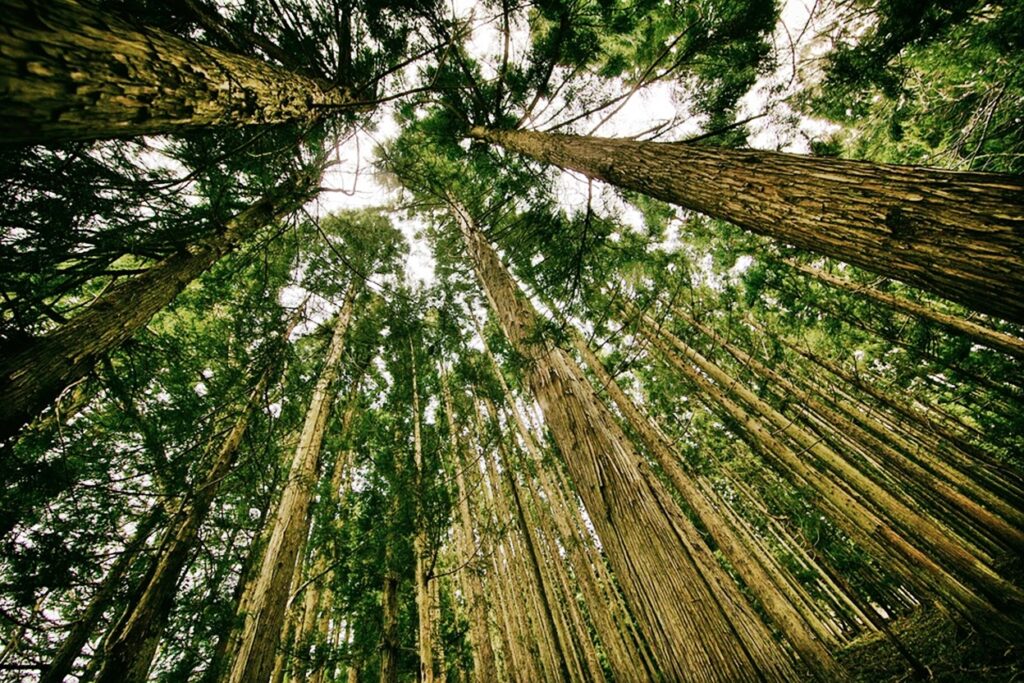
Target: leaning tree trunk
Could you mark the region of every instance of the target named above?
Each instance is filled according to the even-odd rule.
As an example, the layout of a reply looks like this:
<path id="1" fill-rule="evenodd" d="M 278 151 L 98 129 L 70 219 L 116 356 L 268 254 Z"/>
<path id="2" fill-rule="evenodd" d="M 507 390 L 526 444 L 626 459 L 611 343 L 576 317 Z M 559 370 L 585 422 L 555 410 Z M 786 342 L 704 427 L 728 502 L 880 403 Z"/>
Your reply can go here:
<path id="1" fill-rule="evenodd" d="M 787 265 L 816 280 L 837 289 L 861 296 L 906 315 L 934 324 L 956 334 L 962 335 L 981 345 L 1024 361 L 1024 339 L 979 324 L 956 315 L 944 313 L 929 305 L 912 301 L 900 296 L 879 290 L 867 284 L 858 283 L 794 261 L 786 260 Z"/>
<path id="2" fill-rule="evenodd" d="M 113 636 L 107 641 L 103 655 L 104 661 L 96 679 L 98 683 L 142 683 L 146 680 L 162 633 L 175 602 L 178 581 L 195 546 L 201 528 L 224 479 L 232 469 L 250 421 L 259 406 L 277 364 L 271 361 L 257 376 L 248 395 L 245 405 L 218 449 L 203 480 L 193 494 L 176 512 L 148 573 L 144 590 L 115 628 Z M 301 308 L 287 322 L 281 340 L 284 344 L 301 318 Z"/>
<path id="3" fill-rule="evenodd" d="M 526 376 L 575 482 L 621 587 L 666 679 L 704 681 L 791 680 L 797 676 L 787 652 L 781 648 L 711 556 L 695 528 L 683 517 L 669 510 L 670 495 L 658 480 L 642 467 L 639 455 L 573 360 L 562 349 L 535 340 L 537 317 L 496 255 L 461 207 L 450 207 L 462 229 L 467 249 L 491 306 L 514 349 L 526 358 Z"/>
<path id="4" fill-rule="evenodd" d="M 289 596 L 288 590 L 296 564 L 296 557 L 308 533 L 310 505 L 314 491 L 325 430 L 334 395 L 333 389 L 339 372 L 346 336 L 357 290 L 352 283 L 337 319 L 332 339 L 306 414 L 303 427 L 273 524 L 273 530 L 262 560 L 228 678 L 228 683 L 265 683 L 273 670 L 275 653 L 280 638 Z"/>
<path id="5" fill-rule="evenodd" d="M 86 376 L 101 357 L 129 339 L 192 282 L 226 254 L 232 251 L 262 227 L 301 206 L 318 179 L 304 175 L 286 183 L 231 219 L 221 231 L 166 258 L 132 279 L 110 289 L 86 310 L 55 330 L 33 341 L 27 348 L 8 357 L 0 358 L 0 394 L 5 398 L 0 403 L 0 442 L 7 440 L 28 421 L 57 399 L 66 387 Z"/>
<path id="6" fill-rule="evenodd" d="M 0 31 L 0 144 L 33 144 L 169 133 L 207 126 L 234 126 L 314 119 L 327 108 L 347 107 L 354 104 L 348 92 L 269 64 L 261 60 L 192 43 L 156 29 L 118 20 L 77 0 L 51 0 L 40 4 L 26 0 L 0 0 L 4 18 Z"/>
<path id="7" fill-rule="evenodd" d="M 969 308 L 1024 323 L 1024 178 L 994 174 L 957 172 L 750 150 L 735 150 L 681 143 L 660 143 L 515 131 L 497 131 L 475 127 L 470 136 L 615 185 L 649 195 L 817 253 L 827 255 L 957 301 Z"/>

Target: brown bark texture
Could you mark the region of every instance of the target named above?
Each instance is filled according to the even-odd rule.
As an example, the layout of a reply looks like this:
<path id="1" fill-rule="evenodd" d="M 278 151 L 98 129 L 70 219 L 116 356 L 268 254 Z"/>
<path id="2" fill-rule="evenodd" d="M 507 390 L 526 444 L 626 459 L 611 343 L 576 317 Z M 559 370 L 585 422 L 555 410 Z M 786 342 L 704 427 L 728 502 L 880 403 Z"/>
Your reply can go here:
<path id="1" fill-rule="evenodd" d="M 77 0 L 55 0 L 39 3 L 22 0 L 2 0 L 3 20 L 0 35 L 0 144 L 32 144 L 168 133 L 198 127 L 267 124 L 296 120 L 311 121 L 327 108 L 350 105 L 349 92 L 329 86 L 257 59 L 192 43 L 151 27 L 141 27 L 113 17 Z"/>
<path id="2" fill-rule="evenodd" d="M 982 312 L 1024 323 L 1024 177 L 900 166 L 753 150 L 736 150 L 681 143 L 662 143 L 517 131 L 498 131 L 475 127 L 470 136 L 585 175 L 730 222 L 748 230 L 894 278 Z"/>
<path id="3" fill-rule="evenodd" d="M 0 404 L 0 442 L 5 440 L 18 432 L 25 423 L 57 399 L 66 387 L 86 376 L 102 356 L 125 342 L 165 307 L 190 283 L 207 270 L 222 257 L 236 248 L 262 227 L 300 207 L 306 200 L 311 183 L 307 179 L 299 182 L 290 181 L 229 220 L 224 229 L 212 236 L 165 258 L 144 272 L 112 288 L 83 312 L 49 333 L 34 340 L 26 348 L 0 359 L 0 394 L 5 398 Z"/>
<path id="4" fill-rule="evenodd" d="M 666 509 L 667 491 L 641 463 L 638 455 L 580 369 L 565 352 L 547 343 L 536 343 L 533 332 L 538 319 L 495 253 L 460 206 L 451 207 L 462 229 L 468 251 L 491 306 L 512 346 L 527 359 L 527 378 L 575 482 L 625 596 L 665 678 L 678 680 L 707 681 L 788 680 L 797 676 L 787 655 L 737 592 L 726 589 L 730 579 L 718 568 L 702 540 L 686 519 Z"/>

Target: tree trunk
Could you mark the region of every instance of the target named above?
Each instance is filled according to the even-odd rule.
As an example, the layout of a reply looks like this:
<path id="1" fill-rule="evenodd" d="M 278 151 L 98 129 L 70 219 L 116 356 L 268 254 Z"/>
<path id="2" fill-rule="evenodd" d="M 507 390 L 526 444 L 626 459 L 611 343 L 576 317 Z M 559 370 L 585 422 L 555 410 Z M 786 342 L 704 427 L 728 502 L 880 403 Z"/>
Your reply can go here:
<path id="1" fill-rule="evenodd" d="M 93 634 L 101 618 L 110 606 L 111 601 L 115 594 L 122 586 L 122 581 L 151 533 L 164 514 L 162 507 L 157 507 L 150 511 L 136 529 L 134 536 L 111 566 L 98 589 L 83 612 L 77 618 L 47 669 L 41 673 L 39 683 L 62 683 L 70 673 L 85 644 Z"/>
<path id="2" fill-rule="evenodd" d="M 731 581 L 713 561 L 696 530 L 682 518 L 671 519 L 665 505 L 667 490 L 641 464 L 639 456 L 578 367 L 560 348 L 533 340 L 538 319 L 493 251 L 460 207 L 452 206 L 480 282 L 512 346 L 526 358 L 526 376 L 582 497 L 624 593 L 665 677 L 698 681 L 787 680 L 797 676 L 787 655 L 739 594 L 727 596 L 719 594 Z"/>
<path id="3" fill-rule="evenodd" d="M 398 651 L 400 645 L 398 631 L 398 577 L 391 569 L 387 567 L 384 581 L 382 598 L 383 624 L 381 652 L 380 683 L 398 683 Z"/>
<path id="4" fill-rule="evenodd" d="M 21 0 L 1 0 L 4 17 L 0 37 L 0 144 L 34 144 L 170 133 L 208 126 L 236 126 L 314 120 L 324 109 L 352 106 L 349 93 L 257 59 L 193 43 L 149 27 L 140 27 L 102 13 L 77 0 L 52 0 L 43 4 Z"/>
<path id="5" fill-rule="evenodd" d="M 603 181 L 661 199 L 807 250 L 826 255 L 926 290 L 979 311 L 1024 323 L 1024 181 L 1021 177 L 917 168 L 752 150 L 736 150 L 681 143 L 660 143 L 515 131 L 496 131 L 475 127 L 470 136 Z"/>
<path id="6" fill-rule="evenodd" d="M 469 505 L 469 495 L 463 470 L 465 461 L 453 411 L 453 405 L 446 375 L 442 367 L 441 372 L 442 397 L 449 433 L 449 447 L 452 467 L 455 471 L 456 490 L 460 517 L 463 552 L 458 559 L 465 565 L 462 575 L 470 616 L 470 635 L 474 665 L 474 679 L 480 683 L 487 683 L 498 680 L 498 672 L 488 624 L 488 613 L 487 598 L 474 561 L 476 554 L 476 544 L 473 523 Z"/>
<path id="7" fill-rule="evenodd" d="M 220 232 L 162 260 L 145 272 L 111 289 L 83 312 L 50 333 L 33 341 L 29 347 L 9 357 L 0 358 L 0 394 L 5 398 L 0 404 L 0 441 L 4 441 L 14 434 L 29 420 L 54 401 L 66 387 L 86 376 L 101 357 L 130 338 L 158 312 L 170 303 L 185 287 L 262 227 L 301 206 L 319 179 L 308 177 L 289 181 L 231 219 Z"/>
<path id="8" fill-rule="evenodd" d="M 878 290 L 868 285 L 851 281 L 821 270 L 792 261 L 786 260 L 787 265 L 804 274 L 820 282 L 840 290 L 864 297 L 901 313 L 936 325 L 956 334 L 962 335 L 981 345 L 1018 359 L 1024 360 L 1024 339 L 981 325 L 958 316 L 941 312 L 931 306 L 909 300 L 891 293 Z"/>
<path id="9" fill-rule="evenodd" d="M 347 330 L 352 314 L 357 288 L 351 284 L 336 322 L 333 336 L 310 402 L 283 493 L 273 524 L 273 528 L 254 588 L 227 683 L 265 683 L 271 674 L 289 597 L 288 590 L 296 563 L 296 557 L 307 535 L 309 526 L 309 509 L 316 482 L 319 465 L 319 457 L 327 421 L 334 396 L 334 385 L 339 372 Z"/>
<path id="10" fill-rule="evenodd" d="M 412 389 L 415 495 L 416 504 L 415 519 L 416 530 L 414 538 L 415 570 L 419 663 L 419 679 L 421 683 L 434 683 L 434 636 L 433 611 L 430 589 L 431 577 L 428 573 L 428 537 L 422 501 L 426 497 L 422 449 L 419 395 L 415 353 L 411 340 L 409 346 Z"/>

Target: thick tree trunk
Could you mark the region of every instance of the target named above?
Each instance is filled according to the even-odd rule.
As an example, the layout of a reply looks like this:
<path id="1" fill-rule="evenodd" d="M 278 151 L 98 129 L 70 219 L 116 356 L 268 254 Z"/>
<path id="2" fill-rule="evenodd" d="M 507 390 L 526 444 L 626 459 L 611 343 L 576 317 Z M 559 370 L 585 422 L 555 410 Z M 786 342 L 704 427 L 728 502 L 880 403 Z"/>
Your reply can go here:
<path id="1" fill-rule="evenodd" d="M 582 497 L 616 576 L 665 677 L 700 681 L 788 680 L 797 676 L 787 653 L 778 644 L 739 594 L 728 594 L 730 580 L 716 564 L 694 527 L 666 509 L 667 491 L 642 464 L 638 454 L 579 368 L 565 352 L 551 345 L 534 341 L 537 317 L 491 248 L 460 207 L 452 206 L 479 278 L 490 303 L 513 347 L 527 359 L 525 373 Z"/>
<path id="2" fill-rule="evenodd" d="M 111 566 L 99 587 L 82 613 L 77 618 L 50 664 L 49 668 L 41 673 L 39 683 L 62 683 L 68 675 L 86 643 L 93 634 L 102 616 L 108 609 L 115 594 L 122 586 L 122 581 L 148 538 L 164 514 L 164 510 L 159 507 L 150 511 L 136 529 L 134 536 Z"/>
<path id="3" fill-rule="evenodd" d="M 43 4 L 21 0 L 1 0 L 4 19 L 0 34 L 0 144 L 32 144 L 168 133 L 209 126 L 235 126 L 315 119 L 324 109 L 351 106 L 349 93 L 256 59 L 192 43 L 153 28 L 136 26 L 102 13 L 77 0 L 52 0 Z"/>
<path id="4" fill-rule="evenodd" d="M 277 645 L 280 638 L 289 596 L 288 592 L 296 562 L 296 557 L 308 533 L 310 507 L 319 467 L 319 457 L 327 421 L 334 396 L 334 385 L 339 371 L 357 289 L 351 285 L 338 315 L 332 339 L 312 396 L 275 518 L 271 535 L 252 594 L 227 683 L 265 683 L 272 672 Z"/>
<path id="5" fill-rule="evenodd" d="M 158 312 L 168 305 L 185 287 L 262 227 L 303 205 L 316 179 L 307 177 L 299 182 L 290 181 L 237 215 L 218 233 L 162 260 L 145 272 L 111 289 L 83 312 L 50 333 L 33 341 L 26 349 L 0 360 L 0 394 L 5 398 L 0 404 L 0 442 L 8 439 L 29 420 L 54 401 L 67 386 L 84 377 L 101 357 L 130 338 Z"/>
<path id="6" fill-rule="evenodd" d="M 476 127 L 470 136 L 594 178 L 667 201 L 804 249 L 832 257 L 921 288 L 976 310 L 1024 323 L 1024 178 L 898 166 L 752 150 L 735 150 L 680 143 L 660 143 L 515 131 L 497 131 Z"/>
<path id="7" fill-rule="evenodd" d="M 936 325 L 957 334 L 965 336 L 981 345 L 1008 355 L 1015 358 L 1024 360 L 1024 339 L 975 323 L 962 317 L 941 312 L 930 306 L 915 302 L 891 293 L 881 291 L 868 285 L 850 281 L 819 269 L 787 260 L 787 265 L 816 280 L 840 290 L 864 297 L 904 314 Z"/>
<path id="8" fill-rule="evenodd" d="M 168 530 L 147 574 L 147 583 L 138 601 L 131 605 L 114 630 L 114 635 L 106 642 L 103 665 L 97 676 L 98 683 L 141 683 L 146 681 L 159 640 L 175 602 L 178 581 L 198 538 L 199 531 L 219 491 L 222 482 L 232 468 L 251 419 L 257 409 L 273 374 L 276 364 L 271 362 L 257 377 L 240 414 L 214 456 L 204 479 L 196 489 L 192 498 L 185 501 L 169 523 Z M 285 343 L 296 325 L 301 321 L 298 310 L 287 323 L 281 339 Z"/>
<path id="9" fill-rule="evenodd" d="M 785 579 L 773 574 L 774 567 L 760 565 L 758 556 L 723 517 L 682 469 L 670 441 L 626 395 L 579 334 L 572 331 L 575 346 L 601 385 L 639 436 L 650 453 L 686 502 L 694 511 L 717 545 L 752 593 L 808 666 L 814 670 L 822 681 L 836 681 L 846 679 L 846 674 L 787 597 L 782 585 Z"/>

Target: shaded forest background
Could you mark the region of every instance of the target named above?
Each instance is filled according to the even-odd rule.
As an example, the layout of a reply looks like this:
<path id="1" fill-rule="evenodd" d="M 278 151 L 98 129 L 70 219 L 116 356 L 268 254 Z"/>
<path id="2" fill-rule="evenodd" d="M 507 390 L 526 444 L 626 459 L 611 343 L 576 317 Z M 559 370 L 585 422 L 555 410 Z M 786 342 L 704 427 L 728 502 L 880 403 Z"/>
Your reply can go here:
<path id="1" fill-rule="evenodd" d="M 355 3 L 350 0 L 107 2 L 0 0 L 0 680 L 21 681 L 644 681 L 1016 680 L 1024 666 L 1024 461 L 1024 50 L 1024 4 L 1010 0 L 830 0 L 782 6 L 769 0 Z"/>

